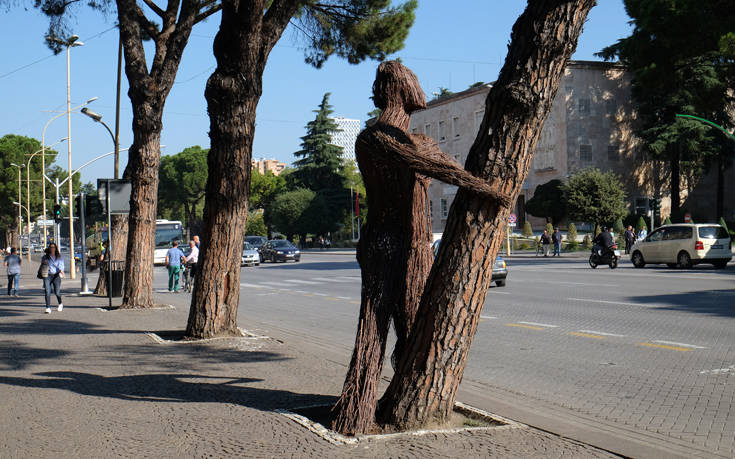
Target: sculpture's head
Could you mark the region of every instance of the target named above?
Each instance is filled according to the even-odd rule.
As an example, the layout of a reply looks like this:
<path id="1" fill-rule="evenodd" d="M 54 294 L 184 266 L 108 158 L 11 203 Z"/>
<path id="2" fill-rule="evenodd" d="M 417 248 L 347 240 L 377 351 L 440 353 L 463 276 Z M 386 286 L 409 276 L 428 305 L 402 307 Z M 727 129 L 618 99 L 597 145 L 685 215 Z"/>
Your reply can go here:
<path id="1" fill-rule="evenodd" d="M 407 113 L 411 113 L 415 111 L 426 107 L 425 97 L 415 74 L 397 61 L 387 61 L 380 64 L 377 70 L 375 81 L 373 85 L 373 100 L 376 107 L 385 110 L 389 103 L 393 104 L 402 105 Z"/>

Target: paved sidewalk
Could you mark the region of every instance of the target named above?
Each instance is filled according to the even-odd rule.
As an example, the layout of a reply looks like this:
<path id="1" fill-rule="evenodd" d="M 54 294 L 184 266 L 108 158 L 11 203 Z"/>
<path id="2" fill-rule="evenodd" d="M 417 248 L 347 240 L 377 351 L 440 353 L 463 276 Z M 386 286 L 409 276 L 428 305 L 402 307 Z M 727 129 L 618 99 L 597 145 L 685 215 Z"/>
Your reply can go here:
<path id="1" fill-rule="evenodd" d="M 615 457 L 609 453 L 529 427 L 364 440 L 356 445 L 333 445 L 277 412 L 279 409 L 335 402 L 343 381 L 346 362 L 329 361 L 296 338 L 285 342 L 266 337 L 211 340 L 203 343 L 161 343 L 146 333 L 184 330 L 189 309 L 185 307 L 139 311 L 105 311 L 106 298 L 65 296 L 63 311 L 43 315 L 43 298 L 33 266 L 24 266 L 20 299 L 0 295 L 0 412 L 0 457 L 322 457 L 520 457 Z M 185 295 L 158 295 L 156 301 L 186 303 Z M 64 279 L 63 289 L 79 292 L 79 280 Z M 240 324 L 258 334 L 258 324 Z"/>

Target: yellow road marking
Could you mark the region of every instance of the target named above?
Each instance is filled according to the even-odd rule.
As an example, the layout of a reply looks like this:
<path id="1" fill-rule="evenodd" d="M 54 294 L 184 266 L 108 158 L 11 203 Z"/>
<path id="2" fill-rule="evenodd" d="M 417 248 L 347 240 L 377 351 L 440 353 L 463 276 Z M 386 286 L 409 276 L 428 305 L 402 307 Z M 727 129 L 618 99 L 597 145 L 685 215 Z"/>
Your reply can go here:
<path id="1" fill-rule="evenodd" d="M 605 339 L 605 337 L 603 336 L 588 333 L 578 332 L 569 332 L 568 335 L 572 335 L 574 336 L 590 338 L 597 339 Z"/>
<path id="2" fill-rule="evenodd" d="M 671 350 L 681 351 L 684 352 L 690 351 L 693 349 L 687 348 L 660 344 L 652 343 L 638 343 L 638 345 L 643 346 L 659 348 Z"/>
<path id="3" fill-rule="evenodd" d="M 506 326 L 524 328 L 536 330 L 545 330 L 545 328 L 544 327 L 540 327 L 523 324 L 513 323 L 507 323 Z"/>

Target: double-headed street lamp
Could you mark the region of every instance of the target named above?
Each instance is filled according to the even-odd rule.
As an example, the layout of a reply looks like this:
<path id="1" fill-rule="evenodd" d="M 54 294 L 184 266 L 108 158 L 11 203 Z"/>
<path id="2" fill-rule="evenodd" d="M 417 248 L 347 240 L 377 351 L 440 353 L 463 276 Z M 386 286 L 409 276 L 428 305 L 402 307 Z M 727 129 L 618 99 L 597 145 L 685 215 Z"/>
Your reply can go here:
<path id="1" fill-rule="evenodd" d="M 39 153 L 44 153 L 45 148 L 42 145 L 42 149 L 30 154 L 29 158 L 26 165 L 27 177 L 27 197 L 26 208 L 28 209 L 27 216 L 28 220 L 27 221 L 28 228 L 30 228 L 30 167 L 30 163 L 33 157 Z M 29 262 L 31 255 L 30 244 L 30 237 L 29 237 L 28 244 L 28 251 L 27 256 Z M 67 140 L 67 138 L 63 138 L 55 143 L 49 146 L 49 148 Z M 45 183 L 42 177 L 41 182 L 42 186 L 45 191 Z M 44 233 L 45 231 L 45 210 L 43 218 L 44 222 Z M 42 169 L 42 175 L 46 172 Z M 42 167 L 45 166 L 45 160 L 44 163 Z M 46 245 L 44 239 L 44 247 Z M 29 236 L 30 236 L 30 229 L 29 230 Z M 45 202 L 44 204 L 44 210 L 45 208 Z"/>
<path id="2" fill-rule="evenodd" d="M 21 169 L 26 166 L 24 164 L 20 164 L 20 165 L 11 162 L 10 166 L 18 168 L 18 203 L 22 202 L 21 195 Z M 22 256 L 22 245 L 20 241 L 20 237 L 22 230 L 22 215 L 20 207 L 18 213 L 18 228 L 19 256 L 23 257 Z"/>
<path id="3" fill-rule="evenodd" d="M 55 38 L 51 40 L 66 47 L 67 61 L 67 120 L 68 134 L 67 138 L 68 154 L 68 169 L 69 173 L 68 182 L 68 193 L 70 198 L 69 203 L 69 225 L 70 239 L 69 244 L 72 255 L 70 259 L 70 275 L 73 280 L 75 277 L 75 263 L 73 255 L 74 251 L 73 209 L 73 204 L 72 176 L 71 149 L 71 113 L 70 90 L 70 48 L 80 46 L 84 44 L 78 41 L 78 35 L 73 35 L 65 41 Z"/>

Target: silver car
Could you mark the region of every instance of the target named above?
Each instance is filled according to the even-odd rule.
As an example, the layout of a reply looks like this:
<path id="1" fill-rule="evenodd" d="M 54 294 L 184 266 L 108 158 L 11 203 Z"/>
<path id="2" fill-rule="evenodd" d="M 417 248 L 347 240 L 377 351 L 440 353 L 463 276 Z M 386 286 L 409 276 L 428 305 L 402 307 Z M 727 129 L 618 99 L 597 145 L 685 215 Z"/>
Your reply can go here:
<path id="1" fill-rule="evenodd" d="M 241 266 L 245 266 L 249 265 L 258 266 L 260 263 L 260 256 L 258 250 L 253 247 L 250 243 L 244 241 L 243 245 L 243 249 L 241 261 Z"/>

